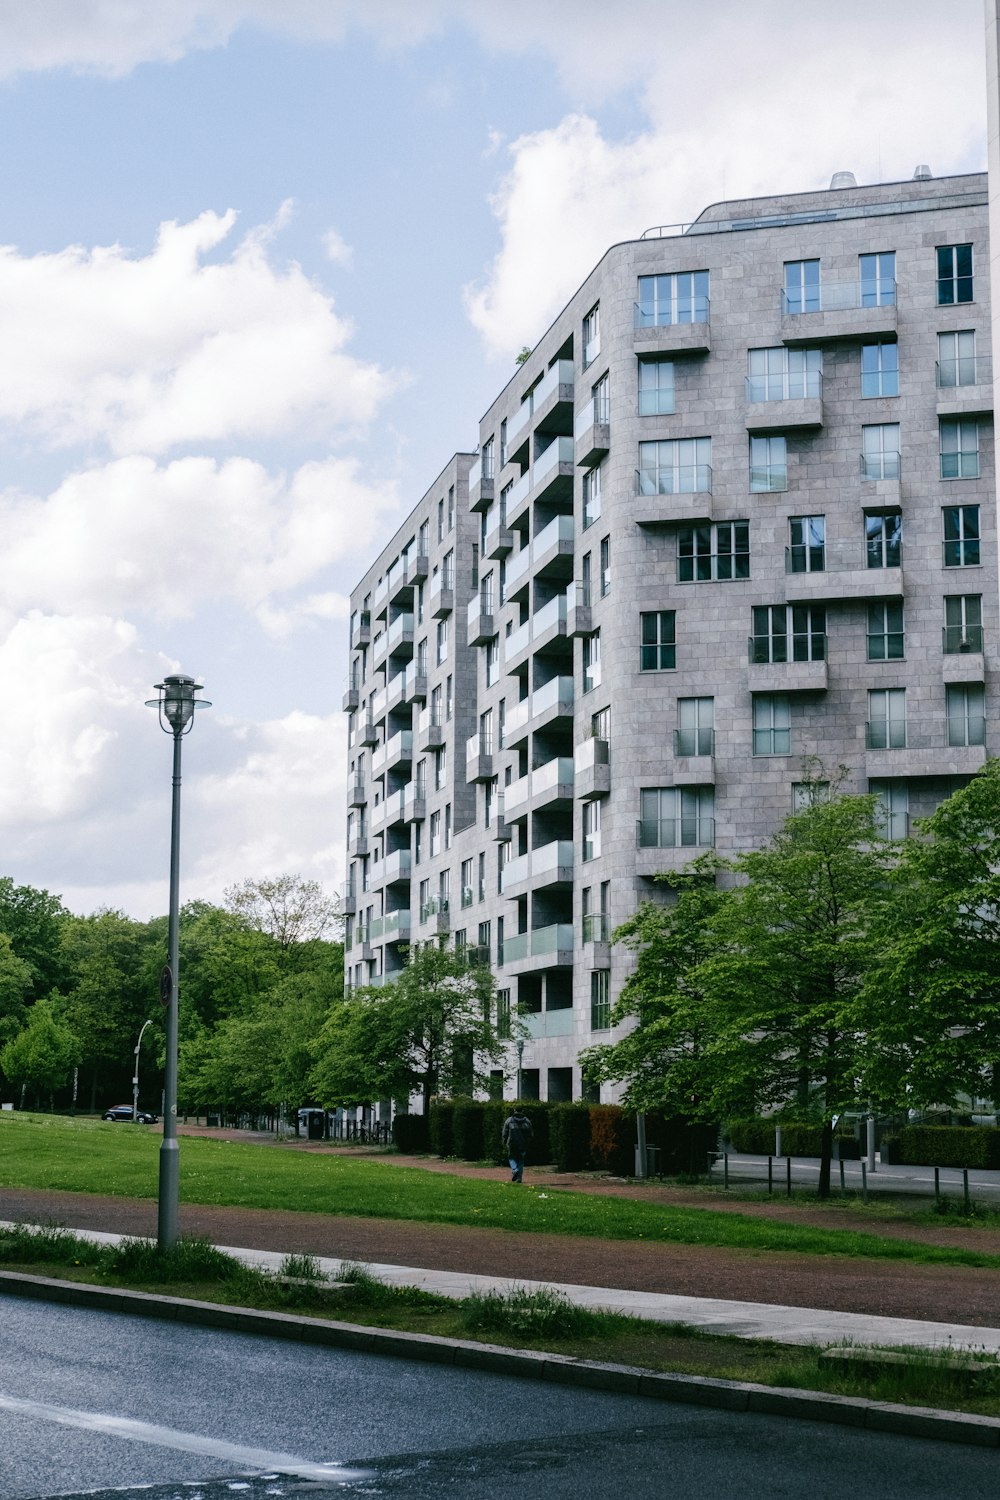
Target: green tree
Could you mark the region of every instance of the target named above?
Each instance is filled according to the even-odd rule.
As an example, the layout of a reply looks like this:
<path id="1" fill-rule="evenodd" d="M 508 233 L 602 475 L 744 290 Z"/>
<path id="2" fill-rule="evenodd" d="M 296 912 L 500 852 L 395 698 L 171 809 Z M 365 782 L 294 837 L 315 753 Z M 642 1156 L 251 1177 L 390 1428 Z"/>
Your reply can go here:
<path id="1" fill-rule="evenodd" d="M 340 921 L 336 902 L 327 896 L 317 881 L 303 879 L 295 873 L 267 879 L 248 879 L 225 890 L 224 897 L 226 909 L 241 919 L 246 927 L 271 937 L 284 953 L 305 942 L 322 938 L 334 932 Z"/>
<path id="2" fill-rule="evenodd" d="M 28 963 L 16 955 L 10 937 L 5 933 L 0 932 L 0 1044 L 11 1040 L 24 1023 L 26 1012 L 26 1001 L 32 987 L 32 972 Z"/>
<path id="3" fill-rule="evenodd" d="M 326 1105 L 340 1105 L 393 1096 L 422 1095 L 425 1113 L 434 1094 L 466 1093 L 487 1082 L 481 1064 L 501 1059 L 507 1049 L 495 1026 L 495 987 L 492 972 L 487 966 L 469 965 L 462 953 L 428 946 L 412 952 L 397 979 L 379 989 L 358 991 L 331 1012 L 320 1033 L 316 1063 L 311 1076 L 314 1094 Z"/>
<path id="4" fill-rule="evenodd" d="M 65 973 L 60 941 L 61 926 L 69 915 L 60 898 L 42 889 L 15 885 L 11 877 L 0 877 L 0 931 L 9 937 L 15 954 L 28 964 L 31 972 L 33 997 L 46 994 L 62 985 Z"/>
<path id="5" fill-rule="evenodd" d="M 918 836 L 902 844 L 890 901 L 884 904 L 881 938 L 865 994 L 864 1024 L 872 1043 L 867 1073 L 872 1094 L 886 1107 L 954 1105 L 960 1094 L 1000 1096 L 1000 760 L 993 760 L 966 786 L 952 794 L 931 817 L 920 821 Z"/>
<path id="6" fill-rule="evenodd" d="M 37 1095 L 45 1094 L 51 1107 L 53 1094 L 67 1082 L 78 1055 L 78 1043 L 71 1030 L 57 1015 L 54 1003 L 50 998 L 35 1001 L 24 1028 L 0 1050 L 0 1067 L 13 1084 L 33 1088 Z"/>
<path id="7" fill-rule="evenodd" d="M 151 942 L 148 927 L 114 910 L 101 910 L 87 917 L 68 917 L 61 927 L 61 948 L 68 979 L 65 986 L 65 1019 L 79 1042 L 79 1061 L 90 1076 L 90 1108 L 96 1108 L 99 1088 L 118 1084 L 131 1074 L 133 1051 L 139 1030 L 148 1017 L 158 1020 L 160 1008 L 151 970 Z"/>

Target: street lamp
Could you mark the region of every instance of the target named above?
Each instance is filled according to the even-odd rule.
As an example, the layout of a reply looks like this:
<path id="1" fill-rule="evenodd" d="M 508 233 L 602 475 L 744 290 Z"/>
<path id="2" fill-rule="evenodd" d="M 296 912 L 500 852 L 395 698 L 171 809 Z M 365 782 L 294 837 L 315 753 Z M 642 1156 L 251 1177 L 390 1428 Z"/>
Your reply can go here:
<path id="1" fill-rule="evenodd" d="M 192 727 L 196 708 L 212 706 L 205 700 L 194 697 L 202 688 L 189 676 L 177 674 L 166 677 L 157 687 L 158 698 L 146 701 L 146 706 L 157 708 L 162 730 L 173 735 L 173 758 L 168 943 L 168 965 L 161 971 L 160 997 L 166 1011 L 166 1056 L 163 1116 L 163 1134 L 159 1158 L 158 1247 L 161 1251 L 169 1249 L 177 1239 L 179 1172 L 177 1127 L 179 916 L 179 856 L 181 757 L 181 739 Z"/>
<path id="2" fill-rule="evenodd" d="M 522 1070 L 524 1043 L 523 1038 L 519 1038 L 516 1043 L 517 1059 L 518 1057 L 517 1080 L 516 1097 L 519 1101 L 522 1096 Z"/>
<path id="3" fill-rule="evenodd" d="M 148 1026 L 152 1024 L 152 1020 L 146 1020 L 141 1028 L 134 1051 L 133 1090 L 133 1123 L 138 1123 L 138 1085 L 139 1081 L 138 1076 L 140 1047 L 143 1035 Z"/>

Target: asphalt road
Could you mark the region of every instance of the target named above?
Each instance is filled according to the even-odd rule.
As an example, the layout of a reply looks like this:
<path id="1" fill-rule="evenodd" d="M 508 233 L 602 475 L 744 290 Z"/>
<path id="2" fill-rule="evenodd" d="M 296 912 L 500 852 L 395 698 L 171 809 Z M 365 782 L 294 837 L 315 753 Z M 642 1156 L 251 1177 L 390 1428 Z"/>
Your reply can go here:
<path id="1" fill-rule="evenodd" d="M 291 1496 L 334 1483 L 348 1494 L 415 1500 L 447 1495 L 465 1500 L 508 1500 L 514 1487 L 539 1500 L 605 1500 L 611 1483 L 634 1500 L 723 1500 L 730 1495 L 745 1500 L 839 1500 L 851 1492 L 872 1500 L 978 1500 L 992 1489 L 997 1455 L 979 1450 L 755 1415 L 729 1414 L 332 1350 L 301 1347 L 249 1336 L 0 1297 L 0 1500 L 109 1491 L 146 1500 L 253 1500 L 266 1496 Z"/>

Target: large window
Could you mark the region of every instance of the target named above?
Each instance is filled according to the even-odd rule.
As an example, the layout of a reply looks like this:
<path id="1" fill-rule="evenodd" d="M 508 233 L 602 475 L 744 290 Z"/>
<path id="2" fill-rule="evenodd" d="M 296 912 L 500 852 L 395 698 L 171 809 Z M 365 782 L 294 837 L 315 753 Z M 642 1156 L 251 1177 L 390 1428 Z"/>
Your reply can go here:
<path id="1" fill-rule="evenodd" d="M 971 244 L 937 246 L 937 305 L 949 305 L 971 302 L 973 298 L 973 248 Z"/>
<path id="2" fill-rule="evenodd" d="M 601 540 L 599 553 L 600 563 L 600 595 L 603 599 L 610 593 L 611 585 L 610 537 L 606 537 Z"/>
<path id="3" fill-rule="evenodd" d="M 866 740 L 869 749 L 885 749 L 906 748 L 906 708 L 905 689 L 891 689 L 869 690 L 868 695 L 869 708 Z"/>
<path id="4" fill-rule="evenodd" d="M 582 691 L 586 693 L 601 684 L 601 674 L 600 630 L 583 638 L 582 647 Z"/>
<path id="5" fill-rule="evenodd" d="M 753 754 L 757 756 L 788 755 L 791 750 L 791 726 L 790 703 L 787 696 L 779 694 L 758 694 L 753 696 Z"/>
<path id="6" fill-rule="evenodd" d="M 583 367 L 587 368 L 600 354 L 600 330 L 599 305 L 595 305 L 584 318 L 582 326 L 583 360 Z"/>
<path id="7" fill-rule="evenodd" d="M 784 298 L 783 309 L 786 313 L 793 314 L 819 311 L 821 307 L 820 282 L 820 261 L 816 259 L 811 260 L 786 262 L 784 269 Z"/>
<path id="8" fill-rule="evenodd" d="M 593 422 L 600 425 L 607 425 L 610 421 L 610 380 L 607 372 L 591 387 Z"/>
<path id="9" fill-rule="evenodd" d="M 675 611 L 643 612 L 640 617 L 641 626 L 640 671 L 655 671 L 676 668 Z"/>
<path id="10" fill-rule="evenodd" d="M 981 560 L 980 509 L 978 504 L 943 508 L 944 567 L 977 566 Z"/>
<path id="11" fill-rule="evenodd" d="M 821 572 L 825 570 L 825 516 L 803 516 L 789 518 L 789 545 L 786 551 L 786 573 Z"/>
<path id="12" fill-rule="evenodd" d="M 821 349 L 804 349 L 779 346 L 748 350 L 747 399 L 751 402 L 769 402 L 820 396 L 822 392 L 822 377 L 823 359 Z"/>
<path id="13" fill-rule="evenodd" d="M 725 581 L 750 577 L 749 522 L 739 521 L 685 528 L 678 532 L 677 572 L 678 582 L 707 581 Z"/>
<path id="14" fill-rule="evenodd" d="M 784 492 L 788 487 L 787 454 L 787 443 L 784 435 L 750 436 L 749 441 L 749 476 L 751 493 L 765 493 Z"/>
<path id="15" fill-rule="evenodd" d="M 610 1028 L 611 1007 L 610 1002 L 610 971 L 606 969 L 591 970 L 591 1019 L 590 1023 L 592 1031 L 604 1031 Z"/>
<path id="16" fill-rule="evenodd" d="M 894 342 L 883 342 L 863 345 L 861 351 L 861 393 L 863 398 L 896 397 L 899 393 L 898 345 Z"/>
<path id="17" fill-rule="evenodd" d="M 861 306 L 866 307 L 893 305 L 896 299 L 895 264 L 895 252 L 878 252 L 860 255 L 859 262 Z"/>
<path id="18" fill-rule="evenodd" d="M 675 788 L 649 788 L 640 790 L 640 817 L 638 831 L 638 846 L 660 848 L 714 846 L 715 836 L 714 811 L 714 786 Z"/>
<path id="19" fill-rule="evenodd" d="M 714 752 L 714 697 L 695 697 L 678 699 L 678 727 L 675 733 L 675 754 L 682 756 L 711 756 Z"/>
<path id="20" fill-rule="evenodd" d="M 898 423 L 868 424 L 862 427 L 862 453 L 861 470 L 864 478 L 876 480 L 898 479 L 900 474 L 900 428 Z"/>
<path id="21" fill-rule="evenodd" d="M 586 529 L 600 517 L 601 509 L 602 471 L 599 465 L 584 473 L 582 484 L 583 510 L 583 528 Z"/>
<path id="22" fill-rule="evenodd" d="M 882 837 L 888 839 L 905 839 L 909 832 L 909 797 L 907 783 L 901 780 L 869 780 L 869 792 L 877 796 L 876 813 L 877 827 Z"/>
<path id="23" fill-rule="evenodd" d="M 981 746 L 985 744 L 985 709 L 984 688 L 982 684 L 953 684 L 946 687 L 946 705 L 949 746 Z"/>
<path id="24" fill-rule="evenodd" d="M 601 803 L 597 799 L 583 802 L 582 821 L 582 860 L 588 862 L 599 857 L 601 853 Z"/>
<path id="25" fill-rule="evenodd" d="M 642 355 L 638 360 L 638 410 L 640 416 L 672 414 L 675 410 L 675 393 L 674 366 L 672 362 Z"/>
<path id="26" fill-rule="evenodd" d="M 942 388 L 951 388 L 975 385 L 977 381 L 976 337 L 974 330 L 938 333 L 937 385 Z"/>
<path id="27" fill-rule="evenodd" d="M 782 604 L 770 606 L 753 606 L 752 614 L 751 661 L 758 663 L 772 663 L 816 661 L 824 660 L 826 656 L 826 612 L 823 606 L 807 604 Z"/>
<path id="28" fill-rule="evenodd" d="M 872 568 L 900 567 L 901 557 L 902 513 L 896 509 L 891 511 L 866 513 L 864 518 L 867 567 Z"/>
<path id="29" fill-rule="evenodd" d="M 639 442 L 638 493 L 645 495 L 711 492 L 711 437 Z"/>
<path id="30" fill-rule="evenodd" d="M 899 601 L 869 603 L 867 613 L 867 660 L 895 660 L 904 658 L 904 646 L 903 604 Z"/>
<path id="31" fill-rule="evenodd" d="M 638 278 L 639 299 L 636 310 L 636 325 L 644 327 L 707 322 L 709 317 L 709 271 L 704 271 L 644 276 Z"/>
<path id="32" fill-rule="evenodd" d="M 983 648 L 982 599 L 980 595 L 945 596 L 944 606 L 943 649 L 946 654 L 981 652 Z"/>
<path id="33" fill-rule="evenodd" d="M 441 665 L 447 660 L 448 652 L 448 619 L 437 621 L 436 632 L 436 664 Z"/>
<path id="34" fill-rule="evenodd" d="M 978 478 L 980 470 L 979 457 L 979 423 L 974 417 L 940 422 L 940 474 L 942 479 L 961 479 Z"/>

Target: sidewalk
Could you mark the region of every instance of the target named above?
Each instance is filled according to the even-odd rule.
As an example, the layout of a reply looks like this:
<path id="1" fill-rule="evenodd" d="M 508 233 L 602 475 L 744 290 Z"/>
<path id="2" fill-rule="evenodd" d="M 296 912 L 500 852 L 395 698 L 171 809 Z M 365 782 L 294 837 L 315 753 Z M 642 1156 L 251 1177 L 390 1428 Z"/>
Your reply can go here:
<path id="1" fill-rule="evenodd" d="M 558 1292 L 578 1306 L 620 1313 L 657 1322 L 681 1322 L 713 1333 L 782 1343 L 831 1345 L 845 1342 L 927 1348 L 942 1346 L 983 1350 L 1000 1354 L 1000 1328 L 876 1316 L 837 1311 L 586 1286 L 382 1264 L 367 1265 L 372 1274 L 389 1285 L 411 1285 L 446 1297 L 463 1298 L 473 1293 L 506 1292 L 516 1287 L 534 1291 L 544 1288 Z M 222 1245 L 218 1248 L 250 1265 L 270 1270 L 280 1269 L 283 1253 Z M 117 1244 L 124 1236 L 79 1228 L 74 1233 L 98 1243 Z M 344 1261 L 319 1255 L 315 1258 L 326 1275 L 336 1278 Z"/>

